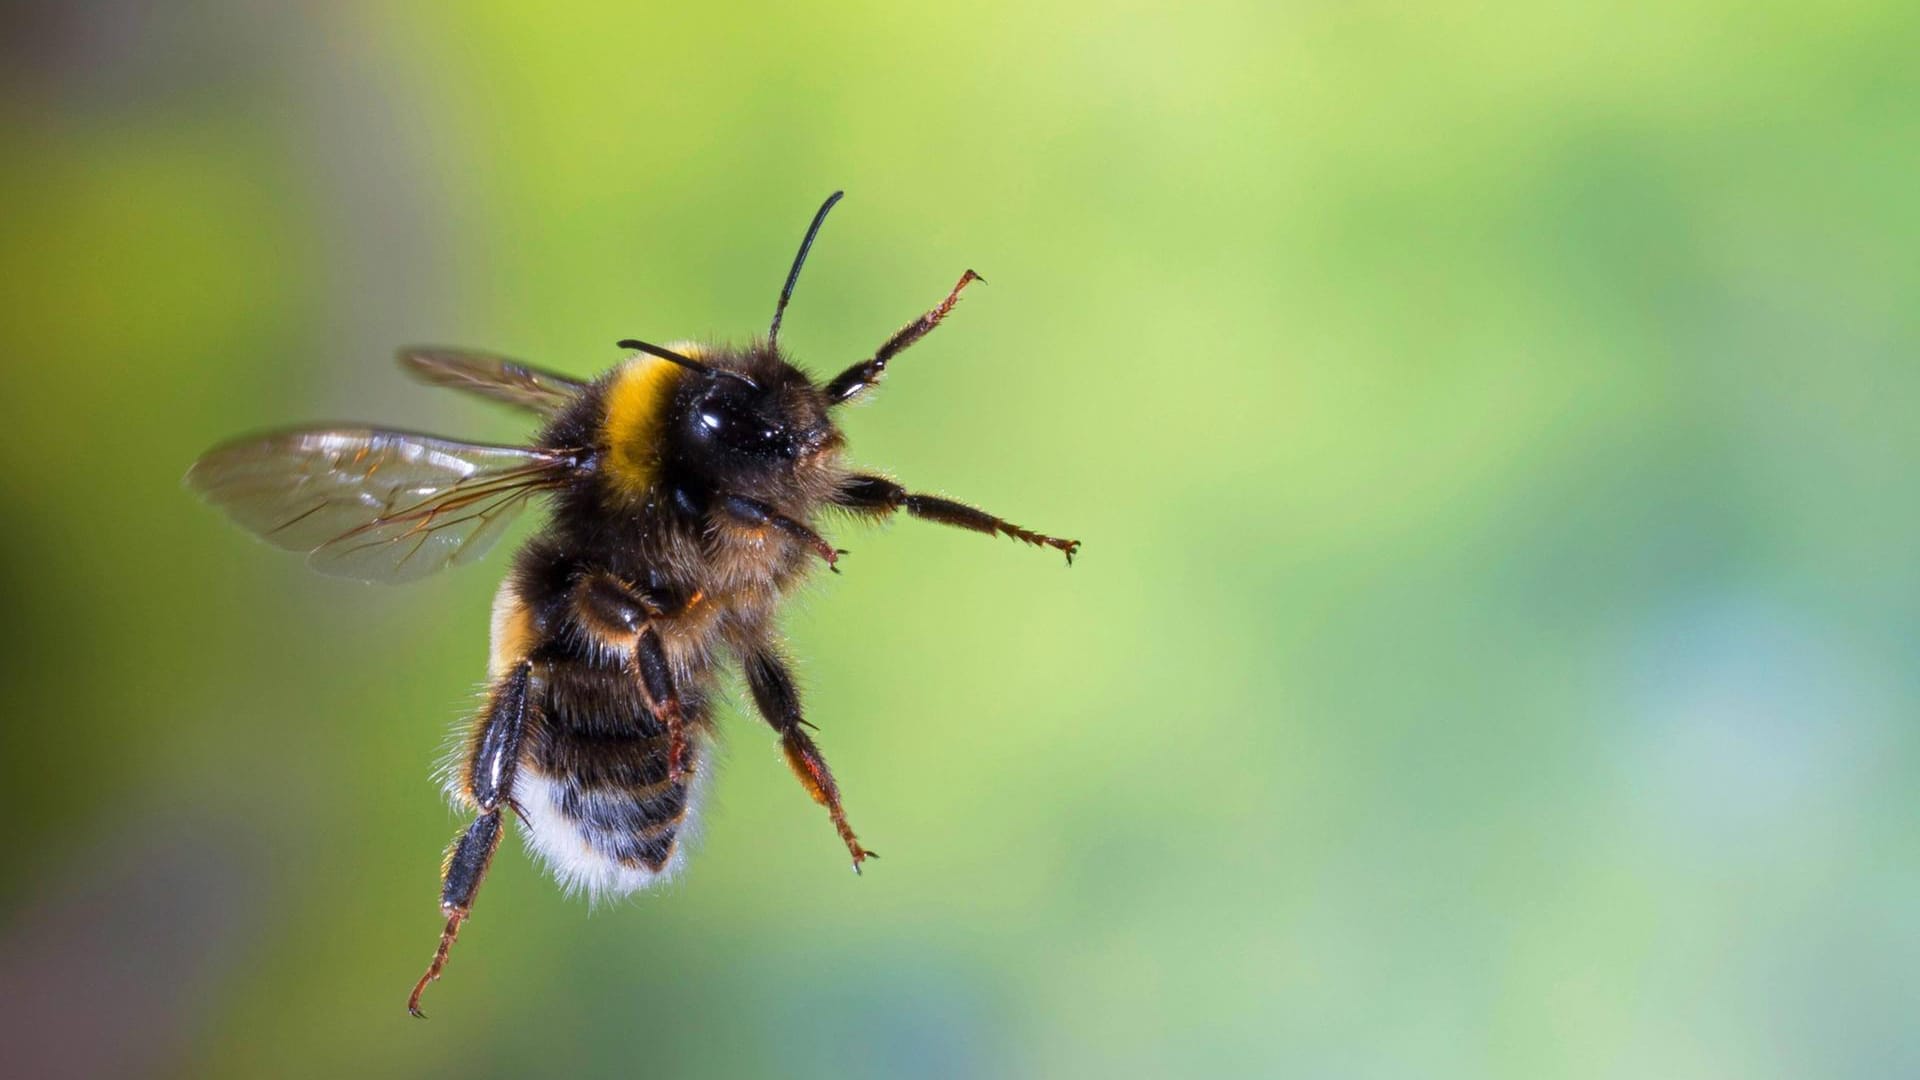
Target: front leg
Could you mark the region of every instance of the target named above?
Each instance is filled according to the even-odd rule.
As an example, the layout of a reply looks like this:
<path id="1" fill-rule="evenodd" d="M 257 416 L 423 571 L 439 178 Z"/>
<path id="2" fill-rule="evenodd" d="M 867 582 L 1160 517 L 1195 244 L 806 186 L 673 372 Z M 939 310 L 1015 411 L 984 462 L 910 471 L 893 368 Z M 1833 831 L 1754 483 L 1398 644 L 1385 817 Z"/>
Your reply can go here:
<path id="1" fill-rule="evenodd" d="M 781 735 L 783 751 L 792 770 L 813 799 L 828 809 L 832 822 L 851 855 L 855 872 L 859 873 L 863 860 L 879 856 L 860 844 L 847 820 L 837 785 L 820 751 L 803 729 L 807 724 L 803 717 L 798 692 L 788 667 L 778 655 L 767 649 L 762 649 L 745 657 L 743 666 L 750 691 L 763 718 Z"/>
<path id="2" fill-rule="evenodd" d="M 976 281 L 984 283 L 984 279 L 970 269 L 964 273 L 948 295 L 941 303 L 897 332 L 882 345 L 872 358 L 848 368 L 828 383 L 824 392 L 830 405 L 838 405 L 853 399 L 878 383 L 885 372 L 890 359 L 928 334 L 951 312 L 965 287 Z"/>
<path id="3" fill-rule="evenodd" d="M 782 514 L 764 502 L 741 495 L 723 494 L 716 499 L 715 505 L 718 510 L 732 520 L 755 527 L 772 527 L 799 542 L 805 544 L 825 561 L 833 572 L 838 573 L 837 557 L 848 552 L 835 548 L 808 526 Z"/>
<path id="4" fill-rule="evenodd" d="M 1070 566 L 1081 545 L 1079 541 L 1058 538 L 1031 531 L 965 504 L 939 497 L 909 493 L 899 485 L 883 477 L 857 474 L 847 480 L 836 498 L 837 504 L 857 511 L 884 514 L 903 509 L 918 518 L 968 529 L 990 535 L 1005 535 L 1033 545 L 1050 547 L 1062 551 Z"/>

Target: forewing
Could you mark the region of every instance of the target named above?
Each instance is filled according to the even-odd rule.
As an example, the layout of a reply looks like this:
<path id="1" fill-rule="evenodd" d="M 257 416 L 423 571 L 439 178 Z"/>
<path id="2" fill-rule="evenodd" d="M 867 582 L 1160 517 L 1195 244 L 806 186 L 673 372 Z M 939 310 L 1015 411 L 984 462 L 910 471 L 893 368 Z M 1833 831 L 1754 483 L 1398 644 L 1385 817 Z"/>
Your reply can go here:
<path id="1" fill-rule="evenodd" d="M 242 525 L 278 547 L 309 553 L 308 563 L 323 574 L 388 584 L 412 580 L 483 555 L 532 496 L 564 483 L 575 466 L 567 455 L 533 449 L 474 444 L 409 433 L 359 428 L 292 430 L 223 446 L 202 457 L 188 473 L 187 484 Z"/>
<path id="2" fill-rule="evenodd" d="M 512 359 L 482 352 L 436 347 L 414 347 L 401 350 L 398 357 L 404 369 L 428 384 L 455 388 L 552 417 L 575 401 L 587 388 L 587 383 L 529 366 Z"/>

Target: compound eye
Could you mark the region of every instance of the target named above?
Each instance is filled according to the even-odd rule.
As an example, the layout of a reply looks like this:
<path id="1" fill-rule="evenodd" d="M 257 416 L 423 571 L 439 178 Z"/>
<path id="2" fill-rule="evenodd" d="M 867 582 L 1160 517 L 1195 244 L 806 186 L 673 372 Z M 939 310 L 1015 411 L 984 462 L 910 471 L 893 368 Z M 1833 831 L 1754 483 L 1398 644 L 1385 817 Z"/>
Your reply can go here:
<path id="1" fill-rule="evenodd" d="M 711 397 L 699 403 L 692 415 L 695 432 L 701 439 L 731 452 L 759 456 L 779 455 L 789 441 L 781 428 L 746 407 L 744 403 L 724 397 Z"/>

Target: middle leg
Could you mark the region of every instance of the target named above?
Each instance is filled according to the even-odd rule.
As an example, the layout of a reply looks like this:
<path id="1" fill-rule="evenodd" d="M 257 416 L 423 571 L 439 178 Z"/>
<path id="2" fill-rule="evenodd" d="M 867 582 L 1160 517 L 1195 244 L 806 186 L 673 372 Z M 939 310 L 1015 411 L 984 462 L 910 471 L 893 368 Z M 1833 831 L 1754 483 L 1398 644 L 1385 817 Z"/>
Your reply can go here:
<path id="1" fill-rule="evenodd" d="M 852 857 L 854 871 L 859 874 L 863 860 L 879 856 L 861 845 L 848 822 L 837 785 L 823 756 L 804 728 L 810 726 L 803 716 L 798 692 L 786 663 L 770 650 L 764 648 L 745 657 L 744 666 L 747 683 L 762 717 L 781 735 L 783 751 L 794 773 L 814 800 L 827 808 L 836 829 Z"/>
<path id="2" fill-rule="evenodd" d="M 1004 535 L 1032 545 L 1050 547 L 1063 552 L 1070 566 L 1081 545 L 1079 541 L 1054 537 L 1029 530 L 966 504 L 940 497 L 910 493 L 892 481 L 880 476 L 856 475 L 849 478 L 836 497 L 837 504 L 855 511 L 876 514 L 887 514 L 903 509 L 914 517 L 992 535 Z"/>

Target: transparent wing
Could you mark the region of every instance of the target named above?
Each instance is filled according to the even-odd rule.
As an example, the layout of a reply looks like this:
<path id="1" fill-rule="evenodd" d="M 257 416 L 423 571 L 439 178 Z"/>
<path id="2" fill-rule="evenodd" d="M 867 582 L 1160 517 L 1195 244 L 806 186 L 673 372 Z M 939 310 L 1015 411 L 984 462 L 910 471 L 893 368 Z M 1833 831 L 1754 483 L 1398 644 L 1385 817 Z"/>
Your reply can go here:
<path id="1" fill-rule="evenodd" d="M 281 548 L 309 553 L 308 563 L 323 574 L 389 584 L 413 580 L 483 555 L 532 496 L 559 486 L 573 474 L 574 462 L 569 455 L 533 449 L 473 444 L 408 433 L 360 428 L 292 430 L 227 445 L 207 453 L 188 472 L 186 484 L 248 529 Z"/>
<path id="2" fill-rule="evenodd" d="M 508 358 L 482 352 L 438 347 L 409 347 L 397 354 L 404 370 L 431 385 L 452 387 L 549 416 L 555 415 L 577 399 L 587 388 L 587 383 L 534 368 Z"/>

